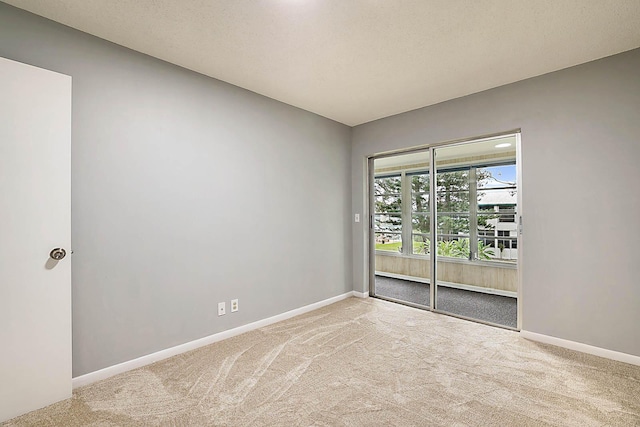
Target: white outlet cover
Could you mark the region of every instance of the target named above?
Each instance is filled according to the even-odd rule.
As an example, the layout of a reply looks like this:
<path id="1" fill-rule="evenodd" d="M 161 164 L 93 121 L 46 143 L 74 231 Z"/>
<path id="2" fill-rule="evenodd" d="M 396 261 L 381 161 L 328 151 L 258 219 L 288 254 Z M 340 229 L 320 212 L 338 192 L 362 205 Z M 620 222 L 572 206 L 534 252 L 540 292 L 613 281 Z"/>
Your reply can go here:
<path id="1" fill-rule="evenodd" d="M 239 307 L 238 306 L 238 299 L 233 299 L 235 300 L 231 300 L 231 312 L 237 312 Z"/>
<path id="2" fill-rule="evenodd" d="M 218 315 L 221 316 L 226 314 L 226 311 L 225 302 L 221 302 L 219 303 L 218 304 Z"/>

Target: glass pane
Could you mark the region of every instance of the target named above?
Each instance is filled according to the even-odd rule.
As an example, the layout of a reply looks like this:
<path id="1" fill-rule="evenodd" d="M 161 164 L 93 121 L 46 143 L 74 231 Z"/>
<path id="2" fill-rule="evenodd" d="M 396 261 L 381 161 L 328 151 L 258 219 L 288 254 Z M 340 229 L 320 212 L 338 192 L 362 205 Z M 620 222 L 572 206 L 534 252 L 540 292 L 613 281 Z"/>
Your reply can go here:
<path id="1" fill-rule="evenodd" d="M 402 229 L 401 218 L 401 214 L 374 214 L 374 230 L 377 232 L 396 232 L 400 233 Z"/>
<path id="2" fill-rule="evenodd" d="M 439 193 L 444 193 L 450 191 L 465 190 L 469 190 L 469 171 L 467 167 L 463 169 L 460 169 L 448 171 L 446 170 L 438 171 L 436 179 L 437 179 L 437 189 Z"/>
<path id="3" fill-rule="evenodd" d="M 505 261 L 515 263 L 517 259 L 517 199 L 516 166 L 514 162 L 509 164 L 477 168 L 478 186 L 477 196 L 478 224 L 478 258 L 484 260 Z"/>
<path id="4" fill-rule="evenodd" d="M 375 196 L 375 204 L 376 212 L 401 212 L 401 199 L 400 195 L 390 194 L 388 195 L 379 195 Z"/>
<path id="5" fill-rule="evenodd" d="M 430 268 L 427 256 L 429 248 L 429 213 L 430 205 L 429 188 L 429 151 L 427 150 L 374 159 L 374 184 L 375 242 L 373 295 L 427 307 L 430 303 L 429 278 Z"/>
<path id="6" fill-rule="evenodd" d="M 440 236 L 451 237 L 464 236 L 468 237 L 469 233 L 469 212 L 465 213 L 443 215 L 438 212 L 438 218 L 437 231 Z"/>
<path id="7" fill-rule="evenodd" d="M 430 195 L 430 176 L 428 171 L 411 175 L 411 192 L 412 198 L 411 202 L 412 238 L 413 243 L 412 248 L 412 253 L 419 255 L 428 255 L 430 251 L 430 207 L 429 203 Z"/>
<path id="8" fill-rule="evenodd" d="M 451 192 L 437 195 L 437 206 L 438 212 L 445 214 L 451 212 L 468 212 L 470 201 L 469 191 L 449 191 Z"/>
<path id="9" fill-rule="evenodd" d="M 429 202 L 429 193 L 412 193 L 412 212 L 422 212 L 427 213 L 430 211 Z"/>
<path id="10" fill-rule="evenodd" d="M 412 213 L 412 231 L 415 233 L 430 234 L 430 215 L 426 213 Z"/>
<path id="11" fill-rule="evenodd" d="M 390 233 L 375 233 L 375 250 L 380 251 L 401 252 L 402 243 L 400 234 Z"/>
<path id="12" fill-rule="evenodd" d="M 413 242 L 412 251 L 413 254 L 427 255 L 429 252 L 430 241 L 428 235 L 430 232 L 429 182 L 430 178 L 428 172 L 411 176 L 412 204 L 411 208 L 412 212 L 412 229 L 413 233 L 412 238 Z"/>
<path id="13" fill-rule="evenodd" d="M 470 250 L 469 249 L 469 237 L 451 238 L 443 237 L 439 236 L 438 240 L 437 255 L 443 257 L 458 258 L 465 259 L 469 259 Z"/>
<path id="14" fill-rule="evenodd" d="M 379 177 L 374 179 L 375 205 L 374 221 L 375 239 L 375 249 L 380 251 L 401 252 L 402 240 L 401 236 L 402 228 L 402 221 L 401 176 L 397 175 L 395 176 Z"/>
<path id="15" fill-rule="evenodd" d="M 505 165 L 485 167 L 481 167 L 477 169 L 477 185 L 478 189 L 508 187 L 515 191 L 516 189 L 516 167 L 515 163 Z"/>
<path id="16" fill-rule="evenodd" d="M 515 180 L 515 136 L 508 136 L 465 144 L 453 145 L 436 149 L 437 192 L 436 197 L 438 215 L 435 219 L 438 233 L 434 238 L 437 271 L 435 308 L 440 310 L 462 316 L 515 328 L 517 324 L 517 271 L 513 265 L 507 265 L 517 254 L 516 220 L 517 202 L 517 188 Z"/>
<path id="17" fill-rule="evenodd" d="M 447 234 L 457 233 L 462 227 L 468 235 L 468 215 L 470 202 L 470 198 L 468 188 L 468 171 L 452 172 L 438 173 L 437 204 L 437 208 L 439 216 L 438 224 L 440 233 Z"/>
<path id="18" fill-rule="evenodd" d="M 477 220 L 479 228 L 479 232 L 482 231 L 491 231 L 495 230 L 497 222 L 500 216 L 500 215 L 492 210 L 486 211 L 483 210 L 478 212 L 477 216 Z"/>
<path id="19" fill-rule="evenodd" d="M 401 194 L 401 176 L 391 176 L 389 177 L 376 177 L 374 181 L 374 195 Z"/>
<path id="20" fill-rule="evenodd" d="M 499 250 L 498 259 L 504 261 L 510 261 L 514 262 L 517 261 L 517 231 L 505 230 L 498 230 L 499 234 L 497 240 L 496 238 L 497 247 Z"/>
<path id="21" fill-rule="evenodd" d="M 478 253 L 477 258 L 481 260 L 494 260 L 499 259 L 500 253 L 497 249 L 498 248 L 497 241 L 495 238 L 495 230 L 478 230 Z"/>
<path id="22" fill-rule="evenodd" d="M 376 234 L 376 250 L 391 250 L 395 252 L 401 245 L 402 217 L 401 185 L 401 176 L 389 176 L 385 177 L 375 178 L 375 198 L 374 231 L 384 234 Z"/>
<path id="23" fill-rule="evenodd" d="M 483 260 L 487 261 L 494 260 L 498 257 L 498 253 L 496 250 L 493 240 L 488 240 L 484 238 L 479 237 L 477 242 L 477 246 L 476 259 Z"/>
<path id="24" fill-rule="evenodd" d="M 420 255 L 428 255 L 430 252 L 430 236 L 423 234 L 412 234 L 413 244 L 413 254 Z"/>
<path id="25" fill-rule="evenodd" d="M 428 172 L 417 174 L 411 175 L 412 210 L 419 212 L 429 212 L 429 204 L 430 178 Z"/>

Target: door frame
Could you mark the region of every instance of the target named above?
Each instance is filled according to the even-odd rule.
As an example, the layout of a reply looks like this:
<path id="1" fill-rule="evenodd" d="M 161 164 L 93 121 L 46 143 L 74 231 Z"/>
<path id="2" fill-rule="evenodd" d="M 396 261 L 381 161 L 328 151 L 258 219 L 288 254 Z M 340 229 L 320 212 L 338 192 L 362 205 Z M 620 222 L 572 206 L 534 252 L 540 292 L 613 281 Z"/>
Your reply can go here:
<path id="1" fill-rule="evenodd" d="M 11 112 L 0 132 L 7 139 L 2 141 L 6 165 L 10 165 L 2 175 L 4 206 L 9 214 L 4 224 L 12 230 L 5 236 L 6 244 L 2 256 L 2 277 L 3 317 L 2 342 L 7 348 L 0 357 L 0 374 L 5 385 L 0 387 L 0 396 L 6 399 L 0 409 L 0 423 L 29 412 L 72 397 L 72 353 L 71 182 L 72 99 L 72 77 L 60 73 L 0 56 L 0 73 L 8 90 L 1 109 Z"/>

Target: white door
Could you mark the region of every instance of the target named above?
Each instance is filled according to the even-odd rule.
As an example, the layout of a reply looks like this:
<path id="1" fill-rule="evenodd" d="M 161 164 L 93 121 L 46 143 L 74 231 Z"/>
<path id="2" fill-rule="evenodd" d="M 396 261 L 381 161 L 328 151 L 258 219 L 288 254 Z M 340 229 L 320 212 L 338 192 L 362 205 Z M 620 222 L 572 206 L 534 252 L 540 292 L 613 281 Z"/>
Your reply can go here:
<path id="1" fill-rule="evenodd" d="M 71 77 L 1 58 L 0 59 L 0 422 L 64 399 L 71 396 L 71 321 L 70 186 L 71 96 Z M 64 248 L 67 256 L 57 261 L 49 257 L 53 248 Z"/>

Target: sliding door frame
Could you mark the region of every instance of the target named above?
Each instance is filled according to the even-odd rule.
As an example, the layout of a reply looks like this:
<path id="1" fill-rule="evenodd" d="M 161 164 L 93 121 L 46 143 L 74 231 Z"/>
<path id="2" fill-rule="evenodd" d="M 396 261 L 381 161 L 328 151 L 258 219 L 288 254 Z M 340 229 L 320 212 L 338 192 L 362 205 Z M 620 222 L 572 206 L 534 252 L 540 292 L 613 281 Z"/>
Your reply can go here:
<path id="1" fill-rule="evenodd" d="M 435 311 L 437 306 L 436 304 L 437 298 L 437 251 L 438 247 L 437 242 L 437 205 L 436 192 L 437 180 L 436 157 L 436 147 L 432 146 L 429 150 L 430 164 L 429 172 L 430 182 L 429 204 L 430 210 L 430 252 L 429 256 L 430 268 L 429 291 L 430 289 L 430 310 Z"/>
<path id="2" fill-rule="evenodd" d="M 516 142 L 517 211 L 516 220 L 518 224 L 517 233 L 518 256 L 517 263 L 517 331 L 522 329 L 522 269 L 523 247 L 522 243 L 523 235 L 522 184 L 521 149 L 521 128 L 508 131 L 480 136 L 436 143 L 404 149 L 389 151 L 367 157 L 367 190 L 368 194 L 367 213 L 369 224 L 367 236 L 368 243 L 369 291 L 370 296 L 463 319 L 506 329 L 513 330 L 511 327 L 438 310 L 437 305 L 437 249 L 437 206 L 436 197 L 437 169 L 435 163 L 436 149 L 441 148 L 461 145 L 514 135 Z M 375 229 L 374 225 L 375 201 L 375 189 L 374 182 L 375 174 L 374 161 L 378 159 L 419 152 L 429 153 L 429 175 L 430 181 L 429 198 L 431 219 L 430 224 L 430 243 L 431 251 L 429 256 L 430 268 L 429 290 L 430 294 L 429 307 L 391 298 L 377 295 L 375 289 Z M 409 243 L 413 244 L 411 238 Z"/>
<path id="3" fill-rule="evenodd" d="M 372 156 L 367 159 L 368 171 L 367 179 L 368 201 L 368 211 L 366 216 L 368 221 L 368 233 L 364 233 L 369 236 L 368 241 L 368 249 L 369 259 L 368 263 L 369 277 L 369 296 L 376 297 L 375 284 L 375 229 L 374 225 L 375 203 L 375 187 L 374 183 L 375 175 L 375 171 L 374 164 L 376 157 Z"/>

